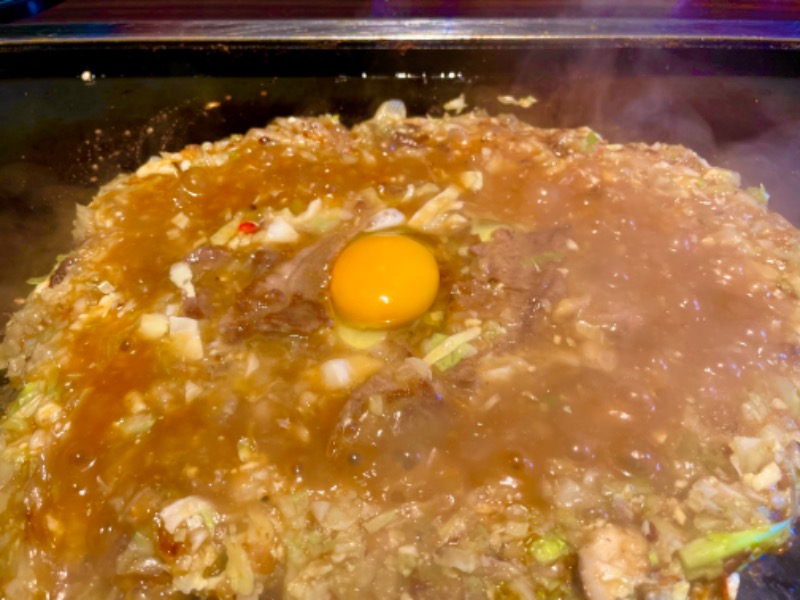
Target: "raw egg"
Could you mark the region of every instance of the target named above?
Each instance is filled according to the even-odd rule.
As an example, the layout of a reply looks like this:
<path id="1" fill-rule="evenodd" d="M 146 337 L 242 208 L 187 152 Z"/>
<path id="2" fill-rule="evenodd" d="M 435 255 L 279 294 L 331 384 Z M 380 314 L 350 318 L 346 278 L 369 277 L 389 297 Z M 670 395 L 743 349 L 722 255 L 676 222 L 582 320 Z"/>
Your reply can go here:
<path id="1" fill-rule="evenodd" d="M 332 268 L 330 284 L 331 297 L 334 308 L 345 321 L 368 328 L 381 328 L 401 325 L 412 321 L 429 309 L 435 299 L 439 284 L 439 272 L 437 262 L 428 248 L 411 237 L 397 234 L 377 234 L 358 238 L 346 247 L 336 260 Z"/>

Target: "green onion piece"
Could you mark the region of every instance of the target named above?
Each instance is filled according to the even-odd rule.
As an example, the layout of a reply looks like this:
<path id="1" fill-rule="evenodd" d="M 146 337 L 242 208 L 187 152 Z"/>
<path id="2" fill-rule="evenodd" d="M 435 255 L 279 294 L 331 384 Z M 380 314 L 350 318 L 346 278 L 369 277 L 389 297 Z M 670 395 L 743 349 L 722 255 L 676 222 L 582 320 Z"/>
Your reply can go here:
<path id="1" fill-rule="evenodd" d="M 702 578 L 713 578 L 719 576 L 723 571 L 723 563 L 728 559 L 747 552 L 754 553 L 761 553 L 778 548 L 788 540 L 791 534 L 791 521 L 787 520 L 775 524 L 737 532 L 712 532 L 689 543 L 679 550 L 678 554 L 685 576 L 690 580 Z"/>
<path id="2" fill-rule="evenodd" d="M 422 342 L 421 347 L 424 353 L 428 354 L 435 348 L 441 344 L 448 337 L 446 334 L 439 332 L 433 334 L 430 338 Z"/>
<path id="3" fill-rule="evenodd" d="M 657 567 L 659 563 L 659 560 L 658 555 L 656 551 L 651 549 L 648 553 L 648 561 L 651 567 Z"/>
<path id="4" fill-rule="evenodd" d="M 744 190 L 759 203 L 757 204 L 766 205 L 770 198 L 769 194 L 762 183 L 757 187 L 751 187 Z"/>
<path id="5" fill-rule="evenodd" d="M 547 566 L 572 553 L 571 547 L 562 538 L 555 536 L 550 536 L 535 540 L 529 547 L 529 551 L 536 561 L 541 564 Z"/>
<path id="6" fill-rule="evenodd" d="M 33 285 L 35 286 L 49 279 L 50 275 L 49 274 L 47 275 L 29 278 L 25 281 L 29 285 Z"/>
<path id="7" fill-rule="evenodd" d="M 601 139 L 599 135 L 595 131 L 590 131 L 587 135 L 585 139 L 585 145 L 586 151 L 590 153 L 593 152 L 596 145 Z"/>

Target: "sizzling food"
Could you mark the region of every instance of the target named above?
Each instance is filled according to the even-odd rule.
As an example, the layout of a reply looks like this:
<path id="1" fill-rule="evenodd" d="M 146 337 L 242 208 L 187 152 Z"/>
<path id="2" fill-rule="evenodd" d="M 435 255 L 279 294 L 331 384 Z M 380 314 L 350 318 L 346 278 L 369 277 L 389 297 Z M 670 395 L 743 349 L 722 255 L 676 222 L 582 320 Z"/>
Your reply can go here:
<path id="1" fill-rule="evenodd" d="M 565 598 L 680 598 L 702 590 L 721 595 L 725 573 L 757 553 L 778 549 L 789 538 L 797 425 L 800 328 L 800 233 L 763 205 L 763 190 L 741 190 L 737 174 L 710 165 L 682 146 L 610 145 L 588 129 L 541 130 L 505 115 L 407 119 L 402 103 L 388 102 L 373 119 L 347 130 L 335 117 L 279 119 L 264 129 L 164 155 L 105 186 L 89 207 L 78 208 L 75 248 L 40 282 L 8 326 L 1 354 L 19 398 L 8 407 L 0 431 L 0 578 L 4 597 L 109 598 Z"/>

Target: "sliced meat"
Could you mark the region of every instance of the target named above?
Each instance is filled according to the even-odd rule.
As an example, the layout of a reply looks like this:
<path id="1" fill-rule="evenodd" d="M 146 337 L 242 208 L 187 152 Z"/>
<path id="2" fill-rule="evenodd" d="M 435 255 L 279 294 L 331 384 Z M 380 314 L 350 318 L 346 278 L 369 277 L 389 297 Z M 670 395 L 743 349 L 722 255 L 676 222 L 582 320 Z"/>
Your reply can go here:
<path id="1" fill-rule="evenodd" d="M 552 279 L 553 271 L 563 257 L 567 236 L 565 231 L 560 229 L 540 232 L 523 232 L 502 228 L 496 230 L 488 242 L 474 246 L 471 251 L 479 258 L 473 269 L 473 275 L 484 281 L 495 281 L 501 283 L 509 289 L 531 291 L 542 290 Z"/>
<path id="2" fill-rule="evenodd" d="M 308 299 L 298 294 L 287 299 L 281 291 L 275 289 L 263 291 L 255 290 L 244 291 L 237 302 L 230 318 L 223 320 L 223 331 L 227 338 L 232 341 L 243 339 L 256 334 L 310 334 L 330 324 L 330 317 L 322 304 Z"/>
<path id="3" fill-rule="evenodd" d="M 300 295 L 307 299 L 314 300 L 320 298 L 325 285 L 328 280 L 328 267 L 347 242 L 347 238 L 341 234 L 332 234 L 324 236 L 317 241 L 301 250 L 291 258 L 276 265 L 267 272 L 263 279 L 262 289 L 279 290 L 289 297 Z"/>
<path id="4" fill-rule="evenodd" d="M 196 319 L 203 319 L 209 317 L 212 313 L 212 300 L 209 293 L 202 289 L 198 291 L 194 297 L 188 297 L 184 292 L 182 299 L 182 311 L 184 316 Z"/>
<path id="5" fill-rule="evenodd" d="M 49 283 L 49 287 L 55 287 L 65 279 L 72 266 L 78 262 L 78 258 L 75 256 L 69 256 L 60 262 L 50 277 Z"/>
<path id="6" fill-rule="evenodd" d="M 202 319 L 210 317 L 214 313 L 215 299 L 220 296 L 219 285 L 215 282 L 210 286 L 203 284 L 208 281 L 216 279 L 218 274 L 226 269 L 234 259 L 234 255 L 227 249 L 215 246 L 205 245 L 192 251 L 184 257 L 184 261 L 191 266 L 196 293 L 195 297 L 188 297 L 184 292 L 182 299 L 182 311 L 185 316 L 196 319 Z"/>
<path id="7" fill-rule="evenodd" d="M 236 341 L 258 334 L 309 334 L 331 324 L 331 320 L 324 302 L 324 289 L 328 276 L 328 266 L 347 240 L 342 235 L 325 236 L 288 259 L 281 261 L 281 255 L 267 250 L 260 251 L 253 256 L 252 266 L 254 279 L 237 297 L 233 306 L 222 320 L 223 333 L 229 341 Z"/>
<path id="8" fill-rule="evenodd" d="M 258 277 L 267 273 L 286 257 L 275 251 L 267 249 L 260 249 L 253 254 L 251 263 L 254 275 Z"/>
<path id="9" fill-rule="evenodd" d="M 468 277 L 453 287 L 453 302 L 450 312 L 469 311 L 480 317 L 498 321 L 509 330 L 508 341 L 512 341 L 525 332 L 534 332 L 538 316 L 549 310 L 564 295 L 563 276 L 559 270 L 564 254 L 567 238 L 566 232 L 560 229 L 541 232 L 523 232 L 506 229 L 497 229 L 489 241 L 472 246 Z"/>
<path id="10" fill-rule="evenodd" d="M 648 546 L 644 537 L 638 531 L 610 524 L 606 524 L 592 531 L 588 540 L 579 551 L 579 572 L 582 585 L 589 600 L 615 600 L 633 597 L 636 586 L 645 578 L 648 572 Z"/>
<path id="11" fill-rule="evenodd" d="M 423 488 L 430 471 L 439 467 L 430 464 L 431 455 L 443 447 L 453 418 L 453 408 L 447 405 L 429 381 L 415 377 L 395 364 L 375 375 L 354 391 L 341 410 L 328 442 L 328 455 L 336 461 L 347 461 L 362 472 L 386 482 L 393 481 L 400 483 L 409 473 L 414 472 L 413 484 Z"/>

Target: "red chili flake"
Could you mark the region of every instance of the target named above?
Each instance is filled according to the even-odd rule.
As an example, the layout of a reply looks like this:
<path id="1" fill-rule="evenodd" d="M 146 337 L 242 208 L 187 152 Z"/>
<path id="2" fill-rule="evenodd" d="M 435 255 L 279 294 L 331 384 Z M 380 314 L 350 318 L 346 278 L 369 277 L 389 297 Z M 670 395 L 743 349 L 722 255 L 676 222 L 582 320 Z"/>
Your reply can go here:
<path id="1" fill-rule="evenodd" d="M 240 223 L 238 227 L 238 231 L 244 234 L 252 234 L 259 230 L 260 226 L 256 223 L 251 221 L 245 221 Z"/>

